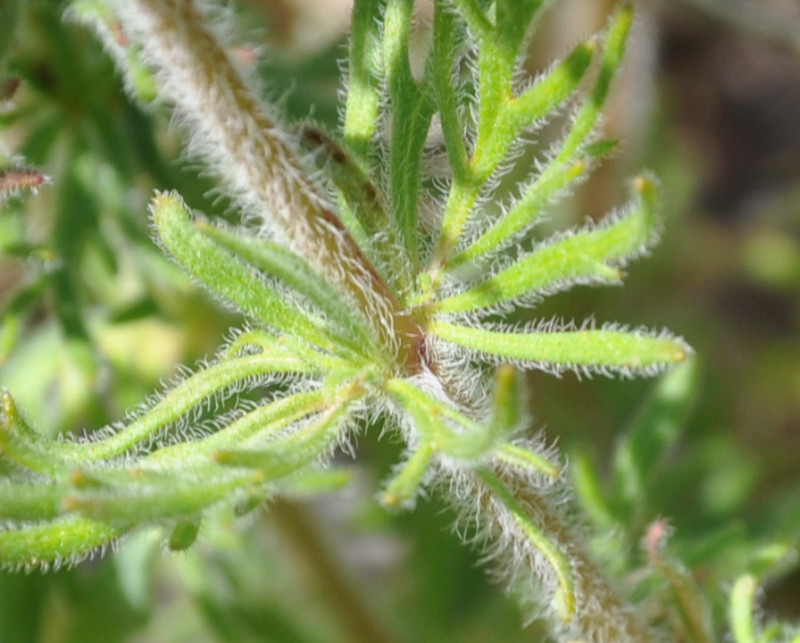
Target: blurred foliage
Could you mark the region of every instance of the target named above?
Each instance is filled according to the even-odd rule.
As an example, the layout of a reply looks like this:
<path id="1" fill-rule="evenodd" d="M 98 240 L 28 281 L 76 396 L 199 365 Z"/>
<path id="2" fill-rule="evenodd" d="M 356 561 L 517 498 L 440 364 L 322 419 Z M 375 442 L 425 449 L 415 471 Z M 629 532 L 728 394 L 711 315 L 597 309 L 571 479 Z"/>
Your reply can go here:
<path id="1" fill-rule="evenodd" d="M 603 538 L 594 543 L 597 554 L 619 572 L 652 564 L 650 576 L 629 581 L 704 596 L 713 614 L 712 641 L 727 627 L 730 587 L 746 614 L 754 601 L 749 578 L 766 589 L 758 600 L 763 620 L 800 621 L 800 569 L 796 563 L 800 522 L 800 163 L 800 108 L 800 59 L 688 11 L 658 5 L 645 10 L 627 78 L 622 81 L 607 123 L 612 136 L 630 142 L 572 201 L 577 217 L 600 214 L 618 195 L 608 194 L 608 176 L 649 164 L 662 180 L 667 221 L 663 239 L 649 260 L 637 263 L 620 292 L 571 291 L 550 299 L 536 315 L 636 319 L 645 324 L 664 324 L 689 339 L 700 362 L 658 383 L 530 377 L 532 415 L 570 454 L 580 502 Z M 232 322 L 164 258 L 151 241 L 144 206 L 154 187 L 173 187 L 210 213 L 227 214 L 196 167 L 178 161 L 178 142 L 157 109 L 147 113 L 129 101 L 109 59 L 89 32 L 63 19 L 64 4 L 50 0 L 0 2 L 0 133 L 0 169 L 33 168 L 50 178 L 35 194 L 6 198 L 0 218 L 0 384 L 11 386 L 36 428 L 54 433 L 90 430 L 117 419 L 175 371 L 209 353 Z M 299 500 L 253 516 L 249 524 L 209 521 L 201 527 L 200 545 L 186 554 L 165 554 L 153 533 L 126 541 L 117 555 L 44 575 L 0 574 L 0 639 L 3 643 L 149 641 L 541 641 L 536 623 L 521 631 L 517 611 L 488 581 L 471 553 L 448 530 L 452 520 L 433 498 L 409 514 L 387 514 L 370 497 L 400 449 L 371 435 L 358 448 L 365 453 L 348 489 L 312 503 Z M 295 116 L 335 122 L 340 40 L 312 53 L 283 54 L 280 41 L 270 43 L 262 72 L 271 93 Z M 292 31 L 281 26 L 287 4 L 252 2 L 238 9 L 246 26 L 272 22 L 264 32 L 250 27 L 247 38 Z M 551 15 L 553 43 L 532 43 L 532 64 L 573 42 L 556 28 L 581 3 L 565 3 Z M 774 639 L 748 637 L 748 622 L 732 624 L 739 641 L 789 640 L 776 624 Z"/>

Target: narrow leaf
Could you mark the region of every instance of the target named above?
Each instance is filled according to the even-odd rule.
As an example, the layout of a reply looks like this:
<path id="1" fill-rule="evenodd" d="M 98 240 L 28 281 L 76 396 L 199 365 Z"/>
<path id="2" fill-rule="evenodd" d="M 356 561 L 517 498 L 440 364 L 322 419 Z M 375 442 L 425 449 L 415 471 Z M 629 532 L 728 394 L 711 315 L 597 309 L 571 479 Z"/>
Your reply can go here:
<path id="1" fill-rule="evenodd" d="M 480 6 L 477 0 L 453 0 L 453 3 L 458 9 L 463 16 L 474 36 L 479 41 L 492 37 L 495 31 L 494 26 L 487 18 Z M 436 5 L 442 4 L 437 2 Z"/>
<path id="2" fill-rule="evenodd" d="M 514 47 L 514 53 L 516 54 L 524 41 L 525 35 L 538 11 L 544 6 L 547 0 L 497 0 L 495 9 L 497 32 L 501 34 L 502 40 L 507 42 Z"/>
<path id="3" fill-rule="evenodd" d="M 228 472 L 213 474 L 205 470 L 199 473 L 177 468 L 167 473 L 137 470 L 114 476 L 114 483 L 107 486 L 73 492 L 63 499 L 62 506 L 65 511 L 78 512 L 86 517 L 113 524 L 142 524 L 164 519 L 193 517 L 202 510 L 222 500 L 239 488 L 262 484 L 264 479 L 257 473 L 250 473 L 232 475 Z"/>
<path id="4" fill-rule="evenodd" d="M 663 551 L 667 535 L 667 527 L 663 521 L 657 521 L 651 525 L 646 536 L 645 544 L 650 562 L 666 581 L 671 592 L 675 609 L 685 630 L 684 635 L 686 639 L 695 643 L 711 643 L 716 639 L 712 634 L 712 626 L 710 620 L 711 608 L 691 574 L 679 563 L 664 556 Z"/>
<path id="5" fill-rule="evenodd" d="M 28 526 L 23 528 L 0 531 L 0 565 L 15 568 L 31 568 L 74 564 L 94 551 L 107 545 L 122 534 L 119 529 L 99 521 L 78 517 L 70 517 L 48 524 Z"/>
<path id="6" fill-rule="evenodd" d="M 758 585 L 754 576 L 747 574 L 738 578 L 735 583 L 731 594 L 729 618 L 732 633 L 736 643 L 757 643 L 758 639 L 755 618 L 756 593 L 758 589 Z"/>
<path id="7" fill-rule="evenodd" d="M 628 34 L 633 16 L 632 6 L 626 3 L 621 6 L 612 19 L 605 42 L 599 72 L 590 96 L 583 104 L 559 148 L 528 189 L 518 205 L 497 222 L 454 260 L 456 264 L 481 255 L 493 249 L 529 225 L 533 219 L 554 194 L 583 172 L 582 151 L 598 123 L 609 92 L 611 83 L 622 62 Z"/>
<path id="8" fill-rule="evenodd" d="M 428 470 L 431 460 L 436 450 L 431 442 L 423 442 L 414 451 L 389 482 L 381 496 L 381 502 L 388 507 L 398 507 L 411 505 L 414 497 L 418 492 L 423 482 L 425 474 Z"/>
<path id="9" fill-rule="evenodd" d="M 320 494 L 340 490 L 353 482 L 353 472 L 348 469 L 339 467 L 335 468 L 323 469 L 309 468 L 297 472 L 290 478 L 281 481 L 281 491 L 297 496 L 316 496 Z"/>
<path id="10" fill-rule="evenodd" d="M 296 291 L 325 314 L 338 330 L 336 338 L 358 353 L 365 354 L 376 350 L 375 341 L 352 308 L 327 281 L 317 273 L 298 255 L 275 243 L 260 239 L 240 236 L 201 220 L 196 223 L 198 230 L 260 271 L 280 280 Z"/>
<path id="11" fill-rule="evenodd" d="M 384 22 L 384 64 L 392 110 L 392 127 L 390 153 L 390 182 L 394 217 L 412 266 L 418 265 L 419 257 L 417 219 L 419 190 L 424 147 L 435 105 L 430 85 L 426 81 L 419 86 L 413 77 L 409 60 L 408 44 L 413 4 L 413 0 L 389 0 L 386 8 Z"/>
<path id="12" fill-rule="evenodd" d="M 216 432 L 198 440 L 180 443 L 161 448 L 146 458 L 145 462 L 161 466 L 194 463 L 198 460 L 207 458 L 217 450 L 259 443 L 271 437 L 294 422 L 323 409 L 323 395 L 319 392 L 313 391 L 288 396 L 260 406 Z"/>
<path id="13" fill-rule="evenodd" d="M 564 621 L 572 620 L 576 607 L 575 584 L 572 567 L 569 557 L 550 540 L 547 535 L 532 519 L 514 497 L 510 490 L 492 473 L 485 468 L 477 472 L 483 481 L 510 513 L 518 526 L 530 541 L 542 554 L 549 563 L 558 582 L 558 606 Z"/>
<path id="14" fill-rule="evenodd" d="M 524 128 L 537 125 L 564 101 L 573 94 L 591 62 L 595 46 L 591 41 L 579 45 L 562 63 L 555 67 L 519 98 L 487 90 L 482 97 L 481 120 L 474 154 L 466 171 L 460 176 L 456 171 L 453 187 L 448 197 L 437 254 L 446 259 L 452 247 L 456 245 L 466 220 L 481 189 L 493 172 L 507 155 L 512 145 L 519 137 Z M 568 171 L 566 177 L 556 176 L 543 189 L 555 190 L 573 175 L 574 171 Z M 495 85 L 499 83 L 498 73 L 511 73 L 507 68 L 486 71 L 489 77 L 482 81 Z M 459 254 L 455 259 L 445 260 L 445 265 L 450 269 L 468 259 Z M 486 100 L 490 97 L 501 101 L 494 112 L 486 107 Z M 544 203 L 546 195 L 540 197 Z"/>
<path id="15" fill-rule="evenodd" d="M 618 268 L 624 266 L 630 258 L 635 257 L 656 240 L 656 195 L 653 181 L 646 177 L 639 177 L 634 181 L 635 197 L 634 207 L 628 215 L 611 219 L 602 225 L 585 227 L 554 242 L 546 242 L 508 268 L 486 279 L 471 289 L 438 302 L 433 306 L 436 312 L 464 312 L 492 307 L 524 295 L 542 295 L 568 288 L 575 284 L 618 283 L 622 275 Z"/>
<path id="16" fill-rule="evenodd" d="M 413 417 L 424 442 L 428 442 L 438 451 L 459 459 L 472 460 L 484 456 L 496 443 L 498 436 L 496 432 L 499 425 L 482 426 L 448 403 L 438 399 L 405 380 L 394 379 L 385 384 L 386 390 L 395 396 L 398 401 Z M 448 424 L 445 420 L 449 420 L 453 424 Z"/>
<path id="17" fill-rule="evenodd" d="M 430 332 L 445 340 L 472 350 L 478 358 L 497 357 L 514 360 L 545 370 L 557 372 L 571 370 L 587 374 L 597 372 L 605 374 L 618 373 L 626 376 L 656 374 L 668 366 L 684 361 L 691 351 L 683 340 L 664 333 L 653 334 L 643 331 L 627 331 L 609 327 L 599 329 L 538 331 L 524 333 L 483 330 L 433 320 L 429 328 Z"/>
<path id="18" fill-rule="evenodd" d="M 576 451 L 571 454 L 569 472 L 580 504 L 595 527 L 604 530 L 613 528 L 619 524 L 618 518 L 604 489 L 604 484 L 597 466 L 589 453 L 582 451 Z"/>
<path id="19" fill-rule="evenodd" d="M 468 262 L 477 259 L 501 246 L 521 231 L 531 226 L 536 220 L 546 206 L 562 191 L 581 177 L 585 176 L 588 166 L 585 160 L 579 159 L 570 164 L 549 165 L 526 191 L 521 199 L 500 219 L 466 248 L 454 256 L 446 265 L 446 269 L 451 271 Z"/>
<path id="20" fill-rule="evenodd" d="M 495 377 L 494 395 L 491 420 L 488 434 L 498 443 L 493 456 L 501 462 L 528 471 L 539 471 L 552 478 L 557 478 L 561 471 L 557 464 L 552 462 L 541 452 L 501 440 L 506 439 L 521 427 L 526 415 L 525 384 L 519 371 L 510 364 L 503 364 L 497 370 Z"/>
<path id="21" fill-rule="evenodd" d="M 251 355 L 219 362 L 195 374 L 169 391 L 150 409 L 123 429 L 100 439 L 84 442 L 67 442 L 47 439 L 28 428 L 20 417 L 10 395 L 5 392 L 2 397 L 3 411 L 0 426 L 0 451 L 24 466 L 38 472 L 52 474 L 67 472 L 77 464 L 95 461 L 120 455 L 182 417 L 192 409 L 227 388 L 249 379 L 278 372 L 308 372 L 309 366 L 290 356 L 277 354 L 269 356 Z"/>
<path id="22" fill-rule="evenodd" d="M 0 485 L 0 520 L 15 521 L 27 521 L 48 520 L 56 517 L 61 513 L 60 500 L 68 488 L 64 485 L 52 484 L 20 484 L 7 482 Z"/>
<path id="23" fill-rule="evenodd" d="M 70 448 L 57 441 L 49 440 L 37 434 L 20 415 L 13 398 L 6 390 L 0 396 L 0 454 L 20 466 L 41 473 L 50 473 L 61 468 L 61 463 L 65 455 L 71 453 Z"/>
<path id="24" fill-rule="evenodd" d="M 519 373 L 515 367 L 510 364 L 503 364 L 496 370 L 495 377 L 493 403 L 493 413 L 491 423 L 494 431 L 505 436 L 517 429 L 524 418 L 525 413 L 524 386 Z"/>
<path id="25" fill-rule="evenodd" d="M 323 454 L 333 446 L 340 437 L 340 428 L 351 400 L 347 400 L 325 411 L 320 418 L 306 426 L 268 443 L 265 448 L 256 450 L 228 449 L 218 451 L 213 454 L 213 460 L 226 466 L 254 468 L 259 470 L 266 480 L 280 478 L 300 469 Z"/>
<path id="26" fill-rule="evenodd" d="M 252 269 L 217 243 L 203 234 L 193 225 L 190 213 L 177 194 L 159 193 L 154 199 L 151 207 L 154 222 L 164 246 L 173 256 L 214 293 L 218 293 L 249 315 L 273 328 L 286 332 L 290 336 L 299 336 L 314 344 L 326 347 L 336 347 L 322 330 L 314 326 L 302 311 L 292 306 L 261 280 Z"/>
<path id="27" fill-rule="evenodd" d="M 487 176 L 507 154 L 511 144 L 519 137 L 521 130 L 538 124 L 549 115 L 574 93 L 591 63 L 596 46 L 594 40 L 579 44 L 562 62 L 547 73 L 532 87 L 519 97 L 510 99 L 499 114 L 496 125 L 486 139 L 478 141 L 472 163 L 479 176 Z"/>
<path id="28" fill-rule="evenodd" d="M 365 168 L 369 162 L 369 155 L 378 120 L 381 84 L 378 72 L 382 55 L 379 28 L 379 21 L 384 3 L 380 0 L 357 0 L 353 7 L 349 48 L 348 89 L 344 115 L 343 134 L 345 142 L 354 152 L 359 163 Z"/>
<path id="29" fill-rule="evenodd" d="M 227 387 L 264 375 L 286 372 L 302 373 L 311 370 L 308 365 L 289 356 L 277 354 L 268 356 L 262 355 L 247 356 L 219 362 L 193 375 L 170 391 L 151 409 L 121 431 L 105 439 L 74 446 L 76 458 L 87 458 L 91 460 L 113 457 L 136 445 L 170 423 L 178 420 L 193 408 Z"/>
<path id="30" fill-rule="evenodd" d="M 542 454 L 530 449 L 515 444 L 505 443 L 499 446 L 495 454 L 496 459 L 504 463 L 521 469 L 537 471 L 541 472 L 554 479 L 559 476 L 561 471 L 558 465 L 548 459 Z"/>
<path id="31" fill-rule="evenodd" d="M 453 86 L 454 74 L 454 61 L 461 36 L 459 26 L 451 7 L 441 2 L 435 2 L 434 7 L 433 27 L 434 33 L 432 48 L 432 79 L 444 139 L 454 183 L 464 184 L 469 180 L 468 154 L 463 134 L 464 130 L 458 111 L 458 99 L 456 90 Z"/>
<path id="32" fill-rule="evenodd" d="M 669 448 L 678 438 L 697 391 L 698 369 L 696 360 L 688 360 L 663 377 L 634 422 L 621 439 L 614 460 L 614 499 L 616 504 L 629 512 L 642 506 L 647 500 L 649 486 L 657 471 L 657 465 Z M 621 515 L 617 519 L 630 523 L 631 515 Z"/>
<path id="33" fill-rule="evenodd" d="M 597 47 L 593 39 L 577 45 L 567 57 L 539 80 L 529 89 L 510 103 L 505 116 L 504 125 L 513 131 L 517 131 L 546 117 L 574 93 L 589 67 Z"/>

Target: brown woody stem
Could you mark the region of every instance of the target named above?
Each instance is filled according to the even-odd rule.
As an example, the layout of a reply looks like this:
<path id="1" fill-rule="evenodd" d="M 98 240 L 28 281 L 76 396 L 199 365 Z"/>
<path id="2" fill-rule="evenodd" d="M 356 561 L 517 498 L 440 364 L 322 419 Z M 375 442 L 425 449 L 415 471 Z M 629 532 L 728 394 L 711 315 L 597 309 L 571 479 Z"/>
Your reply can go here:
<path id="1" fill-rule="evenodd" d="M 228 184 L 247 213 L 255 218 L 273 221 L 293 249 L 336 286 L 368 320 L 386 354 L 399 372 L 416 372 L 421 366 L 421 331 L 377 272 L 338 218 L 320 196 L 286 136 L 246 84 L 223 47 L 206 27 L 203 18 L 191 0 L 129 0 L 116 3 L 123 23 L 141 43 L 145 58 L 157 70 L 161 86 L 196 139 L 191 142 L 192 150 L 201 152 Z"/>

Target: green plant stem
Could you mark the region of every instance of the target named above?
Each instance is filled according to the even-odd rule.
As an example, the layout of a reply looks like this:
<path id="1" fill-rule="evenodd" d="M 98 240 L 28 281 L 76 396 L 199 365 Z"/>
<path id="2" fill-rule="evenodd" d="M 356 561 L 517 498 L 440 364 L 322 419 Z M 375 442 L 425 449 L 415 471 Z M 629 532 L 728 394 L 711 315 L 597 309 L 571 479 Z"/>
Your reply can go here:
<path id="1" fill-rule="evenodd" d="M 345 108 L 343 131 L 344 142 L 348 144 L 361 168 L 368 168 L 372 141 L 379 116 L 380 100 L 380 80 L 375 68 L 379 55 L 380 44 L 376 36 L 374 26 L 380 15 L 382 2 L 378 0 L 363 0 L 354 3 L 351 24 L 351 35 L 349 49 L 349 85 Z"/>
<path id="2" fill-rule="evenodd" d="M 736 582 L 731 595 L 730 616 L 731 630 L 736 643 L 757 643 L 756 630 L 753 614 L 753 608 L 755 601 L 755 595 L 758 586 L 755 577 L 751 575 L 741 576 Z"/>
<path id="3" fill-rule="evenodd" d="M 504 501 L 503 494 L 510 494 L 517 512 L 524 511 L 530 521 L 555 549 L 546 558 L 552 562 L 554 557 L 568 557 L 574 588 L 572 599 L 575 603 L 572 609 L 556 596 L 557 610 L 564 622 L 554 625 L 567 637 L 572 636 L 581 641 L 603 641 L 649 643 L 656 641 L 653 635 L 641 622 L 633 606 L 626 602 L 611 585 L 604 574 L 584 550 L 583 545 L 545 495 L 533 487 L 526 478 L 499 471 L 489 472 L 489 480 L 495 479 L 495 483 L 487 482 L 475 475 L 475 497 L 479 499 L 481 507 L 497 530 L 506 529 L 508 524 L 517 524 L 515 530 L 505 535 L 513 540 L 507 544 L 509 548 L 520 547 L 514 556 L 516 565 L 526 564 L 532 574 L 541 576 L 541 564 L 533 558 L 533 550 L 542 555 L 541 549 L 531 550 L 530 536 L 521 525 L 523 516 L 509 519 L 508 511 L 515 512 Z M 511 570 L 512 575 L 520 570 L 516 568 Z M 498 489 L 504 490 L 497 496 Z"/>
<path id="4" fill-rule="evenodd" d="M 348 577 L 335 559 L 330 547 L 319 536 L 319 530 L 311 521 L 302 506 L 289 501 L 280 500 L 271 507 L 271 512 L 284 536 L 285 541 L 296 553 L 303 564 L 316 592 L 335 615 L 354 643 L 393 643 L 396 639 L 370 611 Z"/>

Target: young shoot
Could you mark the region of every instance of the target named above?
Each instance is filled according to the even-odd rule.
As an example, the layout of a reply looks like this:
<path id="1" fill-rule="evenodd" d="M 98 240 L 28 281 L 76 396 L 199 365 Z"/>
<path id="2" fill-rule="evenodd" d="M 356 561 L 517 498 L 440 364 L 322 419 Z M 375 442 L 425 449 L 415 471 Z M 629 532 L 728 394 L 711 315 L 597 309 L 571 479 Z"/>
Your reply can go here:
<path id="1" fill-rule="evenodd" d="M 603 221 L 545 236 L 537 226 L 546 210 L 595 165 L 610 145 L 599 139 L 603 109 L 624 54 L 633 16 L 632 3 L 620 2 L 603 31 L 582 42 L 533 81 L 523 82 L 522 62 L 532 27 L 546 3 L 540 0 L 433 0 L 432 47 L 418 76 L 408 62 L 413 0 L 355 0 L 341 126 L 335 133 L 284 121 L 276 107 L 261 101 L 257 82 L 229 53 L 222 30 L 192 0 L 72 0 L 70 14 L 91 25 L 117 63 L 129 93 L 151 109 L 169 110 L 190 156 L 202 160 L 242 216 L 236 227 L 202 217 L 176 192 L 154 194 L 150 208 L 154 236 L 163 251 L 221 302 L 249 321 L 206 365 L 169 386 L 131 421 L 79 438 L 48 439 L 29 426 L 10 393 L 3 393 L 0 432 L 4 480 L 0 488 L 0 563 L 8 569 L 69 566 L 146 526 L 160 525 L 172 550 L 191 546 L 206 511 L 281 494 L 300 477 L 323 469 L 355 433 L 378 426 L 404 440 L 404 455 L 378 495 L 387 507 L 412 507 L 424 490 L 440 493 L 454 506 L 464 538 L 477 542 L 534 616 L 545 615 L 562 641 L 655 641 L 644 615 L 629 604 L 587 554 L 574 518 L 564 509 L 568 486 L 559 452 L 529 434 L 522 370 L 630 377 L 657 375 L 690 357 L 689 345 L 667 331 L 602 322 L 537 320 L 517 323 L 544 297 L 577 286 L 619 284 L 625 266 L 658 240 L 658 182 L 646 172 L 632 179 L 630 201 Z M 524 172 L 510 199 L 503 180 L 522 145 L 556 114 L 570 114 L 554 147 Z M 441 131 L 450 171 L 446 178 L 425 175 L 430 133 Z M 29 187 L 39 175 L 17 175 L 15 185 Z"/>

